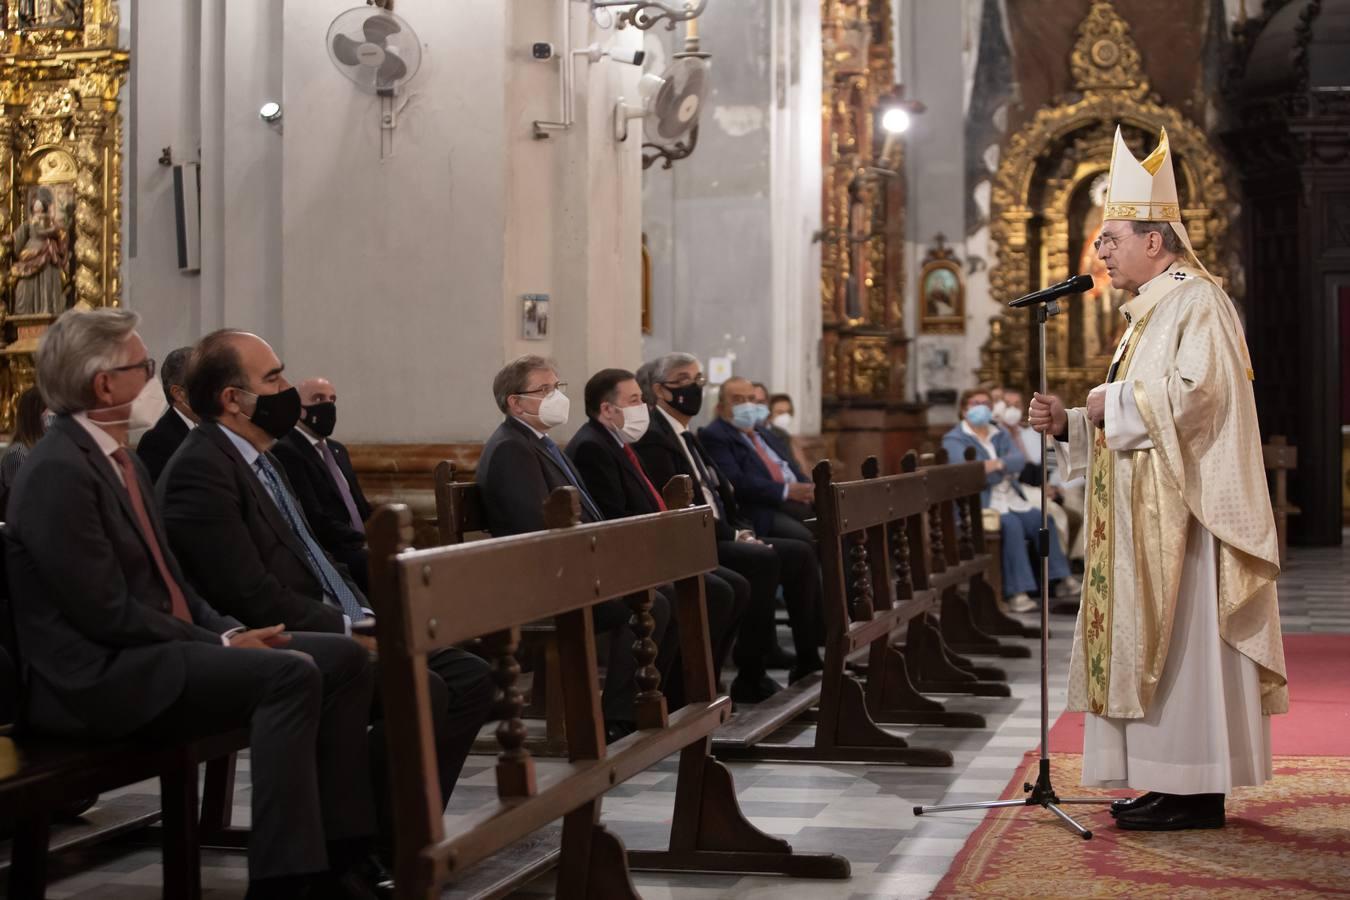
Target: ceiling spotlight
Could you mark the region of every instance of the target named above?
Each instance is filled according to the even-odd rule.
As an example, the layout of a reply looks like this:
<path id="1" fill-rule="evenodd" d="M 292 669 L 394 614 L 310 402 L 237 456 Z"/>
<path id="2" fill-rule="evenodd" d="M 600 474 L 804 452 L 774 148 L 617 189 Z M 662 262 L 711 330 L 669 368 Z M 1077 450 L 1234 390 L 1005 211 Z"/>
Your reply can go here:
<path id="1" fill-rule="evenodd" d="M 881 123 L 883 130 L 889 134 L 896 135 L 906 132 L 911 124 L 911 115 L 907 110 L 897 107 L 891 107 L 884 112 Z"/>
<path id="2" fill-rule="evenodd" d="M 265 122 L 270 123 L 274 123 L 278 121 L 282 118 L 282 110 L 280 104 L 274 101 L 267 101 L 259 108 L 259 116 Z"/>

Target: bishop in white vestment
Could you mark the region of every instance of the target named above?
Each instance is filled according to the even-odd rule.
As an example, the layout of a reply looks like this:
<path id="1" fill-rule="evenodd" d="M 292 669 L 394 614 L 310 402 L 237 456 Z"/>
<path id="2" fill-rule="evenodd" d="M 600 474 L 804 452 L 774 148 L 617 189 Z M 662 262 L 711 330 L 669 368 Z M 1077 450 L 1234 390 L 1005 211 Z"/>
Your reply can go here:
<path id="1" fill-rule="evenodd" d="M 1182 226 L 1167 139 L 1142 163 L 1134 159 L 1118 130 L 1099 251 L 1115 286 L 1136 293 L 1121 309 L 1128 324 L 1104 384 L 1090 392 L 1085 408 L 1066 410 L 1057 398 L 1036 396 L 1030 408 L 1032 426 L 1056 436 L 1068 478 L 1086 476 L 1088 497 L 1086 570 L 1070 668 L 1069 709 L 1086 711 L 1083 783 L 1147 791 L 1143 796 L 1112 805 L 1120 827 L 1134 831 L 1223 826 L 1223 797 L 1238 785 L 1258 785 L 1271 777 L 1269 714 L 1287 711 L 1288 697 L 1275 587 L 1279 558 L 1266 483 L 1246 343 L 1234 305 L 1196 257 Z"/>

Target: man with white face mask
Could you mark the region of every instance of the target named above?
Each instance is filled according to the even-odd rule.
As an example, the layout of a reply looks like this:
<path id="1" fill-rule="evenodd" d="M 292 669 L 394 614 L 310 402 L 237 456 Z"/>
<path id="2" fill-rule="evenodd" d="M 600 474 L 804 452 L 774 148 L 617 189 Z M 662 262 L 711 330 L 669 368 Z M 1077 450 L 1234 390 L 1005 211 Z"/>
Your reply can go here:
<path id="1" fill-rule="evenodd" d="M 549 435 L 551 429 L 567 424 L 571 405 L 554 365 L 542 357 L 529 354 L 506 364 L 493 379 L 493 395 L 505 419 L 484 444 L 476 473 L 490 532 L 496 537 L 546 530 L 543 506 L 553 489 L 574 486 L 581 494 L 581 523 L 601 522 L 606 517 L 591 496 L 580 473 Z M 614 599 L 593 607 L 595 631 L 610 631 L 610 657 L 602 702 L 608 739 L 620 738 L 635 728 L 636 660 L 631 649 L 635 638 L 628 624 L 630 613 L 623 601 Z M 669 602 L 658 593 L 653 602 L 652 613 L 656 626 L 652 636 L 660 649 L 656 663 L 663 676 L 663 689 L 670 687 L 665 676 L 674 671 L 677 647 Z"/>
<path id="2" fill-rule="evenodd" d="M 588 419 L 567 446 L 567 453 L 605 519 L 616 519 L 659 512 L 667 510 L 661 491 L 664 486 L 652 483 L 632 445 L 644 436 L 650 422 L 650 410 L 646 405 L 634 373 L 612 368 L 598 371 L 587 383 L 584 395 Z M 751 601 L 751 586 L 744 576 L 721 566 L 705 577 L 705 591 L 715 673 L 719 677 L 733 635 Z"/>
<path id="3" fill-rule="evenodd" d="M 249 854 L 250 898 L 367 897 L 338 867 L 350 846 L 374 831 L 374 817 L 364 745 L 375 680 L 364 650 L 341 635 L 291 634 L 275 619 L 247 631 L 237 619 L 217 613 L 189 582 L 172 551 L 150 489 L 149 471 L 125 446 L 130 428 L 155 422 L 166 403 L 144 343 L 136 332 L 137 314 L 119 309 L 64 313 L 45 335 L 37 353 L 37 378 L 45 400 L 58 418 L 20 471 L 9 506 L 16 512 L 5 537 L 13 612 L 27 670 L 26 724 L 35 732 L 95 741 L 132 738 L 156 744 L 249 727 L 253 815 Z"/>

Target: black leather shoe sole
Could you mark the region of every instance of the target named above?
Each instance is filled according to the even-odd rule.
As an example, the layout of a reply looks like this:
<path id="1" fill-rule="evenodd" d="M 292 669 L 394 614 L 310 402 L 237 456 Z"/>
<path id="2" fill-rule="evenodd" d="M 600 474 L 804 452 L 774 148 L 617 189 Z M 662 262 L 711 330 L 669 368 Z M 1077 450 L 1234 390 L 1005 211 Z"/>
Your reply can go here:
<path id="1" fill-rule="evenodd" d="M 1154 832 L 1208 829 L 1220 829 L 1225 827 L 1225 816 L 1219 816 L 1151 819 L 1145 816 L 1133 817 L 1124 816 L 1117 818 L 1116 824 L 1119 829 L 1131 831 L 1150 831 Z"/>

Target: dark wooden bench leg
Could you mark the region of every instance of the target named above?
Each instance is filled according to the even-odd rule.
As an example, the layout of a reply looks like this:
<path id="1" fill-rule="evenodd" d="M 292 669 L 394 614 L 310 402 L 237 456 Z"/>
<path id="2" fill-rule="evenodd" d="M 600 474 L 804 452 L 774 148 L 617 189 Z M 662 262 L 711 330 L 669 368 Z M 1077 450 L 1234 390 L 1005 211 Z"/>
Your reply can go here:
<path id="1" fill-rule="evenodd" d="M 877 644 L 871 649 L 867 690 L 867 705 L 873 720 L 880 724 L 913 724 L 968 728 L 982 728 L 986 726 L 986 718 L 978 713 L 948 711 L 943 703 L 924 696 L 917 690 L 910 679 L 901 649 L 893 646 Z"/>
<path id="2" fill-rule="evenodd" d="M 41 900 L 45 896 L 47 852 L 50 833 L 50 811 L 36 811 L 22 815 L 16 822 L 12 848 L 12 858 L 8 882 L 8 897 L 12 900 Z"/>
<path id="3" fill-rule="evenodd" d="M 598 897 L 607 900 L 642 900 L 630 877 L 625 848 L 621 840 L 599 824 L 599 801 L 592 801 L 565 816 L 556 890 L 558 900 L 591 900 Z"/>
<path id="4" fill-rule="evenodd" d="M 904 660 L 913 683 L 922 693 L 961 694 L 994 697 L 1008 697 L 1012 694 L 1008 684 L 981 680 L 973 673 L 957 665 L 949 656 L 940 629 L 925 615 L 914 619 L 909 623 Z"/>
<path id="5" fill-rule="evenodd" d="M 944 639 L 951 649 L 959 653 L 995 655 L 1010 658 L 1026 658 L 1032 654 L 1028 646 L 1004 644 L 982 630 L 975 623 L 968 598 L 961 596 L 956 587 L 949 587 L 943 593 L 941 601 L 941 626 Z"/>
<path id="6" fill-rule="evenodd" d="M 787 841 L 765 834 L 747 820 L 739 807 L 730 770 L 708 755 L 710 741 L 705 739 L 682 750 L 669 849 L 664 851 L 628 851 L 629 867 L 636 870 L 728 872 L 788 875 L 793 877 L 844 879 L 851 875 L 850 861 L 838 854 L 794 852 Z"/>
<path id="7" fill-rule="evenodd" d="M 247 849 L 250 834 L 249 829 L 234 827 L 232 821 L 234 789 L 238 755 L 233 753 L 206 761 L 201 808 L 200 829 L 200 845 L 216 849 L 237 850 Z"/>
<path id="8" fill-rule="evenodd" d="M 976 626 L 988 635 L 1033 638 L 1039 638 L 1039 628 L 1024 626 L 1020 622 L 1004 613 L 998 608 L 994 587 L 981 576 L 972 580 L 970 585 L 969 606 Z"/>
<path id="9" fill-rule="evenodd" d="M 197 766 L 185 756 L 183 763 L 173 767 L 160 778 L 161 785 L 163 877 L 164 896 L 170 900 L 197 900 L 201 895 L 200 876 L 200 852 L 198 824 Z"/>

